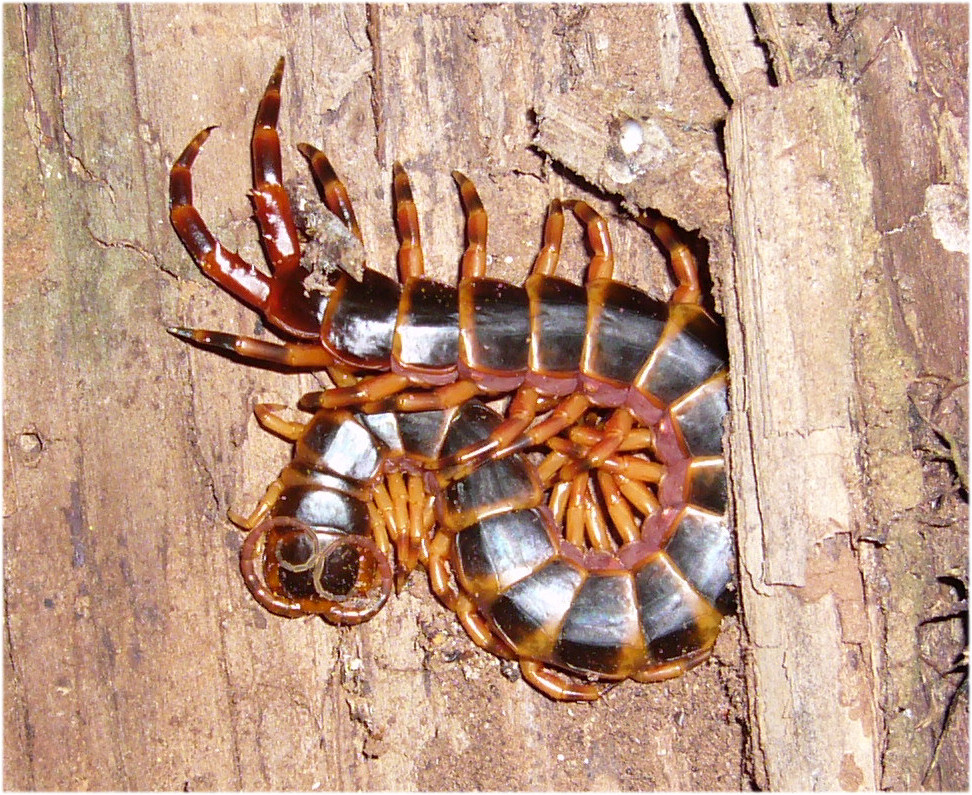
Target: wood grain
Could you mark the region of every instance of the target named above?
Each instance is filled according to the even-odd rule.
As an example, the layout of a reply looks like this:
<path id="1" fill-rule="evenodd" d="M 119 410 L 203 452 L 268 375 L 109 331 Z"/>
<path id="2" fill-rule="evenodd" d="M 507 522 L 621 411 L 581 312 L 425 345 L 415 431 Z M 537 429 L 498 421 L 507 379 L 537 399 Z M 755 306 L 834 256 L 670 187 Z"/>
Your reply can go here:
<path id="1" fill-rule="evenodd" d="M 964 645 L 959 587 L 967 567 L 967 489 L 957 480 L 967 451 L 968 10 L 960 6 L 757 6 L 748 18 L 645 5 L 247 6 L 52 6 L 4 7 L 4 463 L 4 784 L 12 789 L 644 790 L 837 787 L 960 788 L 967 786 L 967 714 L 955 661 Z M 726 317 L 732 368 L 731 470 L 740 529 L 741 617 L 728 619 L 712 661 L 678 680 L 653 687 L 624 683 L 594 706 L 550 703 L 470 642 L 419 577 L 373 621 L 352 631 L 269 616 L 248 597 L 237 569 L 240 534 L 226 519 L 227 509 L 249 510 L 290 453 L 251 418 L 256 401 L 292 404 L 319 379 L 250 368 L 188 348 L 162 331 L 171 323 L 266 335 L 257 319 L 200 275 L 167 223 L 166 171 L 192 134 L 218 123 L 195 168 L 197 205 L 217 236 L 252 262 L 263 261 L 248 202 L 250 130 L 258 98 L 279 55 L 287 57 L 280 128 L 287 176 L 304 171 L 296 142 L 323 147 L 351 189 L 371 266 L 392 274 L 396 244 L 391 224 L 390 165 L 400 159 L 413 177 L 429 272 L 454 281 L 462 246 L 462 218 L 451 169 L 475 179 L 490 215 L 491 273 L 519 281 L 536 253 L 547 203 L 554 197 L 586 198 L 609 215 L 621 278 L 661 297 L 671 288 L 665 259 L 624 211 L 652 206 L 678 222 L 707 261 L 707 282 Z M 568 226 L 564 271 L 576 278 L 586 262 L 579 227 Z M 618 136 L 634 121 L 643 144 L 629 153 Z M 752 40 L 765 45 L 764 76 Z"/>

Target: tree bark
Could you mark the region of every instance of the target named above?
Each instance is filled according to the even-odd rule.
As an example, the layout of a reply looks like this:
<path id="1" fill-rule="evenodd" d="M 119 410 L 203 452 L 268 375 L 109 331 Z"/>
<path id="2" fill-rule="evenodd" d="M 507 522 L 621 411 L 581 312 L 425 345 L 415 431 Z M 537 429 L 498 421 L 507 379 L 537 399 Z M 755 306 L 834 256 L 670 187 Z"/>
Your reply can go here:
<path id="1" fill-rule="evenodd" d="M 959 7 L 752 10 L 756 31 L 747 37 L 744 18 L 650 6 L 148 6 L 4 7 L 5 655 L 5 783 L 12 789 L 736 789 L 754 786 L 958 787 L 968 776 L 961 749 L 963 707 L 950 666 L 962 641 L 960 621 L 921 622 L 958 611 L 949 588 L 967 567 L 963 492 L 950 484 L 964 463 L 963 391 L 949 386 L 966 378 L 967 196 L 967 11 Z M 546 206 L 553 197 L 586 198 L 609 216 L 621 279 L 661 297 L 671 289 L 665 259 L 623 209 L 656 208 L 679 223 L 706 262 L 715 303 L 726 315 L 733 383 L 732 472 L 739 528 L 741 616 L 728 618 L 712 661 L 675 681 L 649 686 L 625 682 L 592 706 L 550 703 L 472 643 L 419 576 L 373 620 L 352 630 L 273 617 L 254 604 L 237 573 L 240 535 L 225 512 L 247 512 L 290 456 L 286 445 L 257 427 L 251 408 L 258 401 L 293 404 L 320 379 L 252 368 L 188 347 L 163 332 L 171 324 L 265 335 L 257 318 L 200 275 L 167 222 L 167 168 L 198 129 L 218 123 L 194 167 L 195 204 L 221 241 L 255 264 L 263 260 L 248 202 L 250 132 L 259 96 L 279 55 L 287 56 L 280 127 L 286 175 L 307 174 L 294 144 L 305 140 L 325 150 L 351 191 L 370 266 L 393 275 L 397 244 L 391 223 L 390 164 L 399 159 L 413 180 L 429 274 L 454 282 L 462 245 L 462 218 L 452 168 L 476 181 L 490 217 L 490 274 L 520 282 L 537 252 Z M 744 257 L 742 240 L 764 246 L 806 189 L 842 198 L 831 220 L 811 216 L 815 281 L 793 296 L 796 261 Z M 830 159 L 799 178 L 788 201 L 766 179 L 785 130 L 806 147 L 826 110 L 806 98 L 825 97 L 842 109 Z M 795 631 L 816 617 L 834 650 L 857 649 L 859 668 L 835 674 Z M 767 462 L 798 464 L 823 435 L 841 467 L 808 482 Z M 778 413 L 793 384 L 773 377 L 788 360 L 801 364 L 787 375 L 819 379 L 805 389 L 806 416 Z M 840 693 L 840 710 L 773 713 L 771 706 L 829 692 Z M 741 142 L 723 123 L 745 127 L 797 95 L 784 127 L 767 124 Z M 579 227 L 568 226 L 563 271 L 576 279 L 587 262 Z M 815 737 L 821 759 L 840 760 L 835 779 L 814 778 L 803 752 Z M 772 653 L 799 660 L 782 684 L 763 666 Z M 840 515 L 818 532 L 814 511 L 844 495 Z M 643 137 L 634 153 L 619 143 L 632 121 Z M 759 75 L 757 33 L 769 52 L 765 76 Z M 818 383 L 825 371 L 841 374 L 840 391 Z M 847 395 L 840 425 L 828 419 Z"/>

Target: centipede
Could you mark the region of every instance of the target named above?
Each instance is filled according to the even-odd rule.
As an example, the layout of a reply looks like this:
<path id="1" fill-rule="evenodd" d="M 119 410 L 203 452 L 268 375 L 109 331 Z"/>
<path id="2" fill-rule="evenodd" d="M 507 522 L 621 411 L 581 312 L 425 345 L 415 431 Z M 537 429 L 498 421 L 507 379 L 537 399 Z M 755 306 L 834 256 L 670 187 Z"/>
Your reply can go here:
<path id="1" fill-rule="evenodd" d="M 607 220 L 584 200 L 551 200 L 533 268 L 521 286 L 487 276 L 487 213 L 472 180 L 453 171 L 465 217 L 466 245 L 454 286 L 426 278 L 417 207 L 407 173 L 397 161 L 392 168 L 392 197 L 398 242 L 397 281 L 367 266 L 355 276 L 340 267 L 322 282 L 307 245 L 314 233 L 299 227 L 283 177 L 278 121 L 285 59 L 279 59 L 260 101 L 251 138 L 254 215 L 270 269 L 265 273 L 219 243 L 193 204 L 192 167 L 212 129 L 200 130 L 171 166 L 169 184 L 170 222 L 203 274 L 260 316 L 281 342 L 206 329 L 170 327 L 170 334 L 201 348 L 260 366 L 327 372 L 335 386 L 302 395 L 296 408 L 311 415 L 306 422 L 285 418 L 279 405 L 256 406 L 259 423 L 294 444 L 294 455 L 249 516 L 229 515 L 246 533 L 239 560 L 244 582 L 259 604 L 280 617 L 316 615 L 338 625 L 370 620 L 421 564 L 434 594 L 458 619 L 475 644 L 498 657 L 516 660 L 526 682 L 556 701 L 595 700 L 617 681 L 657 682 L 680 675 L 709 658 L 731 601 L 734 551 L 722 441 L 729 380 L 725 337 L 717 320 L 704 307 L 697 260 L 666 219 L 646 212 L 637 217 L 668 253 L 677 286 L 666 302 L 614 278 L 614 254 Z M 364 243 L 347 188 L 321 150 L 303 142 L 297 148 L 307 160 L 324 205 L 357 241 Z M 582 285 L 557 276 L 567 211 L 580 221 L 591 254 Z M 503 414 L 485 404 L 505 398 Z"/>

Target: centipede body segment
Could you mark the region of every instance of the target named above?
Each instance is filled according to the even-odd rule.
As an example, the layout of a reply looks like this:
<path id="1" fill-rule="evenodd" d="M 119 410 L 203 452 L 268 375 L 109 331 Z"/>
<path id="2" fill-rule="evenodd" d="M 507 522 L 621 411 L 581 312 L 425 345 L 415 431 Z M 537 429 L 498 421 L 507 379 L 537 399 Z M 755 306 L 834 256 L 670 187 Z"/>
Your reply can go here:
<path id="1" fill-rule="evenodd" d="M 268 275 L 221 246 L 192 204 L 192 166 L 211 130 L 198 133 L 169 172 L 172 226 L 204 274 L 263 317 L 283 343 L 201 329 L 170 328 L 182 340 L 253 363 L 328 370 L 336 387 L 303 395 L 298 406 L 312 415 L 306 423 L 284 419 L 276 406 L 256 407 L 261 424 L 295 444 L 294 456 L 249 517 L 230 517 L 248 531 L 240 556 L 244 580 L 259 603 L 279 616 L 319 615 L 334 623 L 354 624 L 371 618 L 419 564 L 428 571 L 433 592 L 458 617 L 474 642 L 494 654 L 518 660 L 525 679 L 553 699 L 595 699 L 610 680 L 654 681 L 678 675 L 708 657 L 718 633 L 731 582 L 733 552 L 722 445 L 728 379 L 725 341 L 716 321 L 702 307 L 696 261 L 665 220 L 641 218 L 669 251 L 678 286 L 667 304 L 613 279 L 614 257 L 607 221 L 584 201 L 552 201 L 539 253 L 523 286 L 487 276 L 487 213 L 473 183 L 458 171 L 453 174 L 466 217 L 466 245 L 457 286 L 426 279 L 417 207 L 405 169 L 396 163 L 392 175 L 399 281 L 365 268 L 360 281 L 341 271 L 329 291 L 309 284 L 315 264 L 302 260 L 302 241 L 283 182 L 278 122 L 284 59 L 280 59 L 259 105 L 251 143 L 255 216 L 271 271 Z M 360 240 L 361 234 L 347 190 L 322 151 L 301 143 L 326 207 Z M 581 286 L 557 276 L 566 209 L 581 221 L 592 255 Z M 504 416 L 487 407 L 480 398 L 511 397 Z"/>

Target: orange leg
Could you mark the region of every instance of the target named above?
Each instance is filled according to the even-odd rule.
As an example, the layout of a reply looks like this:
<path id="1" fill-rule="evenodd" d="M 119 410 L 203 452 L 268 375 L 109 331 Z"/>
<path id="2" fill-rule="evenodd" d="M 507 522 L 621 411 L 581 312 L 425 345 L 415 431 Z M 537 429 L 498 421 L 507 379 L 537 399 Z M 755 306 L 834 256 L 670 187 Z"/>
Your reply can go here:
<path id="1" fill-rule="evenodd" d="M 453 540 L 452 536 L 440 531 L 429 544 L 427 569 L 430 577 L 430 586 L 436 595 L 448 609 L 457 612 L 460 596 L 459 590 L 452 575 L 448 562 L 448 558 L 451 553 Z"/>
<path id="2" fill-rule="evenodd" d="M 648 450 L 654 447 L 654 434 L 651 428 L 644 427 L 632 428 L 617 448 L 618 452 L 637 450 Z M 605 438 L 605 430 L 586 425 L 579 425 L 569 429 L 569 437 L 571 441 L 578 445 L 591 449 Z"/>
<path id="3" fill-rule="evenodd" d="M 549 487 L 556 477 L 563 466 L 569 459 L 568 454 L 555 449 L 552 449 L 544 458 L 538 467 L 538 472 L 541 482 L 545 488 Z M 559 442 L 564 440 L 557 439 L 553 439 L 549 442 Z"/>
<path id="4" fill-rule="evenodd" d="M 306 424 L 283 419 L 274 412 L 287 408 L 286 405 L 263 403 L 254 406 L 254 413 L 260 425 L 265 429 L 280 436 L 286 440 L 294 442 L 298 440 L 306 428 Z"/>
<path id="5" fill-rule="evenodd" d="M 228 517 L 232 523 L 245 530 L 252 530 L 268 518 L 273 507 L 277 502 L 284 489 L 283 485 L 278 478 L 269 485 L 265 493 L 248 517 L 244 517 L 232 510 L 228 511 Z"/>
<path id="6" fill-rule="evenodd" d="M 408 377 L 392 373 L 386 373 L 365 378 L 352 385 L 306 393 L 300 400 L 299 405 L 302 410 L 315 411 L 322 408 L 356 407 L 367 413 L 376 413 L 386 411 L 400 411 L 413 412 L 445 409 L 460 405 L 479 393 L 479 388 L 471 382 L 461 381 L 423 392 L 402 392 L 411 383 Z"/>
<path id="7" fill-rule="evenodd" d="M 547 445 L 562 456 L 562 461 L 572 460 L 563 464 L 556 475 L 560 480 L 569 482 L 594 469 L 602 469 L 616 476 L 623 476 L 629 479 L 653 483 L 658 483 L 665 471 L 664 465 L 639 456 L 621 455 L 615 454 L 596 462 L 596 466 L 590 462 L 590 449 L 586 446 L 561 437 L 547 439 Z M 548 477 L 552 474 L 553 464 L 549 463 L 546 468 Z"/>
<path id="8" fill-rule="evenodd" d="M 280 90 L 284 67 L 284 59 L 280 58 L 270 79 L 259 105 L 254 124 L 251 147 L 253 175 L 253 189 L 251 196 L 256 210 L 255 214 L 269 261 L 274 270 L 275 286 L 279 277 L 291 277 L 300 266 L 300 251 L 297 233 L 293 220 L 289 198 L 283 187 L 280 143 L 277 126 L 281 101 Z"/>
<path id="9" fill-rule="evenodd" d="M 441 458 L 435 463 L 435 467 L 455 478 L 460 477 L 471 469 L 482 464 L 487 458 L 500 457 L 508 454 L 510 445 L 520 439 L 525 431 L 536 417 L 539 398 L 537 391 L 531 387 L 523 387 L 516 392 L 507 409 L 507 418 L 480 442 L 469 445 L 450 456 Z M 504 451 L 494 456 L 496 450 Z"/>
<path id="10" fill-rule="evenodd" d="M 319 369 L 333 364 L 333 356 L 319 344 L 294 342 L 279 343 L 218 331 L 180 327 L 171 327 L 166 330 L 177 337 L 206 349 L 226 355 L 234 355 L 251 362 L 297 368 Z"/>
<path id="11" fill-rule="evenodd" d="M 594 469 L 600 467 L 622 444 L 632 429 L 634 419 L 630 411 L 625 408 L 615 410 L 604 426 L 603 437 L 585 456 L 583 460 L 576 461 L 569 465 L 563 475 L 564 479 L 572 479 L 585 469 Z"/>
<path id="12" fill-rule="evenodd" d="M 170 172 L 170 220 L 180 239 L 203 272 L 225 290 L 252 309 L 263 312 L 270 294 L 270 278 L 245 261 L 237 254 L 224 248 L 212 234 L 193 205 L 192 181 L 191 168 L 202 146 L 213 128 L 209 127 L 199 132 L 188 145 L 173 165 Z"/>
<path id="13" fill-rule="evenodd" d="M 520 668 L 525 680 L 541 692 L 552 699 L 562 701 L 572 701 L 576 700 L 589 701 L 597 700 L 602 694 L 602 690 L 593 684 L 586 684 L 577 682 L 561 672 L 554 670 L 535 660 L 520 660 Z"/>
<path id="14" fill-rule="evenodd" d="M 369 402 L 378 401 L 398 393 L 410 383 L 407 377 L 391 373 L 385 373 L 381 375 L 363 379 L 354 385 L 321 391 L 309 392 L 302 396 L 298 404 L 302 410 L 311 411 L 322 409 L 356 406 Z"/>
<path id="15" fill-rule="evenodd" d="M 407 478 L 408 534 L 409 544 L 409 557 L 406 568 L 409 574 L 423 558 L 427 558 L 427 548 L 432 527 L 431 516 L 426 509 L 428 502 L 427 495 L 424 490 L 422 478 L 416 475 L 409 474 Z"/>
<path id="16" fill-rule="evenodd" d="M 456 607 L 457 617 L 469 636 L 477 646 L 498 657 L 505 659 L 511 659 L 512 655 L 508 647 L 495 634 L 487 622 L 479 612 L 474 602 L 464 594 L 460 594 Z"/>
<path id="17" fill-rule="evenodd" d="M 660 508 L 660 504 L 656 496 L 640 481 L 631 479 L 621 474 L 613 474 L 611 478 L 625 499 L 644 516 L 650 516 Z"/>
<path id="18" fill-rule="evenodd" d="M 356 237 L 363 244 L 363 237 L 358 223 L 356 219 L 350 198 L 344 184 L 337 175 L 325 154 L 312 145 L 305 143 L 300 143 L 297 148 L 307 159 L 314 175 L 320 186 L 325 204 L 331 212 L 335 214 Z"/>
<path id="19" fill-rule="evenodd" d="M 448 559 L 452 550 L 453 537 L 440 532 L 429 545 L 427 569 L 429 573 L 431 589 L 447 608 L 454 612 L 469 636 L 477 646 L 497 656 L 508 659 L 512 656 L 508 647 L 495 634 L 470 597 L 458 590 Z"/>
<path id="20" fill-rule="evenodd" d="M 640 223 L 653 232 L 668 252 L 678 285 L 671 298 L 671 303 L 682 303 L 697 304 L 701 302 L 701 290 L 697 261 L 689 248 L 677 235 L 670 223 L 660 216 L 643 214 L 637 219 Z"/>
<path id="21" fill-rule="evenodd" d="M 384 480 L 380 480 L 373 486 L 372 499 L 383 519 L 386 529 L 390 536 L 391 541 L 397 545 L 404 534 L 404 529 L 398 524 L 396 507 Z"/>
<path id="22" fill-rule="evenodd" d="M 393 192 L 396 226 L 400 242 L 398 256 L 399 276 L 403 283 L 412 278 L 421 277 L 424 273 L 424 257 L 422 252 L 417 209 L 414 200 L 409 179 L 401 164 L 396 161 L 393 166 Z"/>
<path id="23" fill-rule="evenodd" d="M 586 545 L 585 534 L 585 522 L 586 506 L 588 501 L 587 490 L 589 481 L 586 473 L 572 481 L 567 503 L 564 536 L 567 541 L 580 549 L 584 549 Z"/>
<path id="24" fill-rule="evenodd" d="M 679 660 L 663 664 L 657 664 L 630 676 L 634 680 L 643 683 L 656 683 L 680 676 L 692 668 L 700 664 L 710 657 L 712 652 L 712 648 L 706 648 Z"/>
<path id="25" fill-rule="evenodd" d="M 591 548 L 599 551 L 612 552 L 616 551 L 617 545 L 612 537 L 611 529 L 590 486 L 589 487 L 583 505 L 584 522 L 588 541 Z"/>
<path id="26" fill-rule="evenodd" d="M 553 199 L 549 207 L 542 240 L 541 249 L 533 264 L 532 273 L 549 276 L 554 274 L 559 263 L 564 225 L 564 218 L 562 205 L 559 199 Z"/>
<path id="27" fill-rule="evenodd" d="M 637 522 L 628 502 L 612 476 L 602 470 L 597 473 L 597 485 L 611 519 L 611 523 L 624 544 L 638 539 L 640 535 Z"/>
<path id="28" fill-rule="evenodd" d="M 661 464 L 638 457 L 632 456 L 613 456 L 602 463 L 601 468 L 615 475 L 623 475 L 632 480 L 654 483 L 658 483 L 665 472 L 665 467 Z"/>
<path id="29" fill-rule="evenodd" d="M 453 383 L 427 391 L 413 392 L 404 392 L 385 402 L 370 406 L 365 403 L 365 410 L 370 411 L 392 410 L 408 412 L 440 410 L 454 407 L 462 404 L 481 393 L 479 387 L 471 381 L 457 381 Z"/>
<path id="30" fill-rule="evenodd" d="M 572 210 L 577 218 L 585 224 L 589 243 L 593 252 L 588 271 L 587 278 L 588 282 L 600 279 L 609 279 L 613 277 L 614 265 L 613 247 L 605 218 L 583 201 L 570 201 L 563 204 Z"/>
<path id="31" fill-rule="evenodd" d="M 387 528 L 382 514 L 373 500 L 367 503 L 367 507 L 373 540 L 380 551 L 387 559 L 391 559 L 393 554 L 393 549 L 391 541 L 388 535 Z"/>
<path id="32" fill-rule="evenodd" d="M 584 395 L 575 393 L 564 400 L 554 408 L 547 417 L 510 443 L 502 446 L 494 452 L 493 457 L 500 458 L 546 442 L 554 437 L 579 420 L 590 405 L 590 399 Z"/>
<path id="33" fill-rule="evenodd" d="M 466 219 L 467 246 L 462 259 L 460 279 L 485 277 L 487 259 L 486 248 L 488 225 L 487 215 L 474 184 L 459 171 L 453 171 L 452 175 L 459 188 Z"/>

